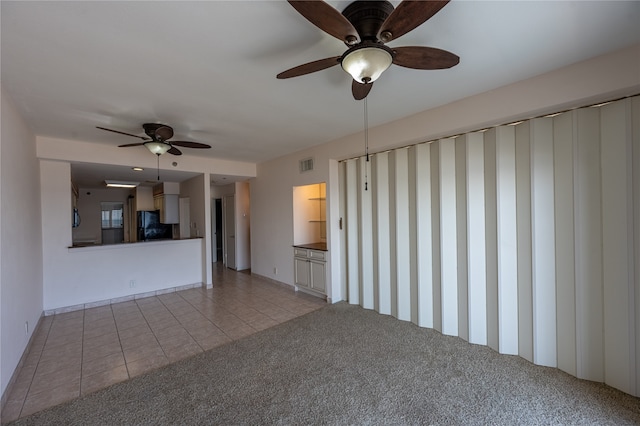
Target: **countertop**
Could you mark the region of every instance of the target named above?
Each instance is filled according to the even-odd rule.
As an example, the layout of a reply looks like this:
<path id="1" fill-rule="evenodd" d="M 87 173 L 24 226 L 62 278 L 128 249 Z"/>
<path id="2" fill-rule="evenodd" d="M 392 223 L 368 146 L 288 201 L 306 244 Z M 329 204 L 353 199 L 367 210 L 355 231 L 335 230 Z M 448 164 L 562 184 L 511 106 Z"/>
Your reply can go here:
<path id="1" fill-rule="evenodd" d="M 293 247 L 300 248 L 316 250 L 324 251 L 328 251 L 326 242 L 318 242 L 316 243 L 311 243 L 294 245 Z"/>
<path id="2" fill-rule="evenodd" d="M 202 239 L 204 237 L 188 237 L 190 238 L 174 239 L 157 239 L 151 240 L 130 242 L 126 242 L 110 244 L 97 244 L 89 242 L 76 242 L 71 246 L 67 247 L 70 249 L 87 248 L 91 248 L 104 247 L 109 248 L 127 246 L 131 246 L 141 244 L 158 243 L 162 243 L 182 241 Z"/>

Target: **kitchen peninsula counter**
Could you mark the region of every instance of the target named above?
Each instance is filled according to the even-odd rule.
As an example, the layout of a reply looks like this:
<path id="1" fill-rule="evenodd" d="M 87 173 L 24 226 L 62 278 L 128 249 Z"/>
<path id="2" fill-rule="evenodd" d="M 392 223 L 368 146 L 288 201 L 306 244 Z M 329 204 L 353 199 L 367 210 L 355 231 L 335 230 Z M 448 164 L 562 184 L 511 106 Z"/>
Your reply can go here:
<path id="1" fill-rule="evenodd" d="M 88 307 L 128 300 L 183 288 L 198 287 L 204 282 L 206 273 L 205 258 L 206 248 L 202 236 L 198 238 L 157 240 L 142 242 L 73 247 L 63 246 L 49 252 L 44 257 L 44 267 L 47 272 L 44 284 L 45 302 L 44 311 L 55 311 L 79 306 Z"/>
<path id="2" fill-rule="evenodd" d="M 202 240 L 204 237 L 190 237 L 192 238 L 174 239 L 163 239 L 143 241 L 130 242 L 126 242 L 113 244 L 104 244 L 82 243 L 75 243 L 74 245 L 66 247 L 71 251 L 74 251 L 80 249 L 108 249 L 128 247 L 135 246 L 143 244 L 161 244 L 181 242 L 196 240 Z"/>

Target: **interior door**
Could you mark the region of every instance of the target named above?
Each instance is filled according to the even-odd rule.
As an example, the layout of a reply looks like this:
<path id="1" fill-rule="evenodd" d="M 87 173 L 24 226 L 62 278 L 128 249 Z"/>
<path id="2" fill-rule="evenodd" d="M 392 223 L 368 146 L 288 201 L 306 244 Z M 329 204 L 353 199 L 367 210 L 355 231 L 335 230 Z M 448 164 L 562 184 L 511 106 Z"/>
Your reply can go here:
<path id="1" fill-rule="evenodd" d="M 215 204 L 215 228 L 216 250 L 217 248 L 216 258 L 220 261 L 224 260 L 223 252 L 223 248 L 224 244 L 223 239 L 223 219 L 222 198 L 217 198 L 214 200 Z"/>
<path id="2" fill-rule="evenodd" d="M 217 221 L 215 205 L 217 200 L 211 198 L 211 227 L 212 231 L 211 244 L 211 258 L 212 256 L 211 262 L 214 263 L 218 261 L 217 254 L 217 230 L 215 225 Z"/>
<path id="3" fill-rule="evenodd" d="M 226 267 L 233 269 L 236 269 L 236 252 L 235 229 L 235 195 L 228 195 L 223 198 L 224 218 L 224 225 L 225 241 L 224 248 L 225 252 L 224 254 Z"/>

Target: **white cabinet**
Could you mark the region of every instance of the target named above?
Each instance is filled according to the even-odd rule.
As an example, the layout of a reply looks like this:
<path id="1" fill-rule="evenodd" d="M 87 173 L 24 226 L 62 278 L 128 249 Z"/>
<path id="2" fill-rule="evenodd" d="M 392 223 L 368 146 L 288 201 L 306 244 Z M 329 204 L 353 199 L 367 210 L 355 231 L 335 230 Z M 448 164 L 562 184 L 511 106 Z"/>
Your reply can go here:
<path id="1" fill-rule="evenodd" d="M 309 249 L 300 247 L 294 247 L 294 261 L 295 283 L 296 290 L 300 290 L 315 295 L 326 297 L 326 251 Z"/>
<path id="2" fill-rule="evenodd" d="M 166 224 L 175 224 L 179 223 L 179 196 L 176 194 L 165 194 L 154 197 L 154 205 L 155 209 L 160 211 L 160 222 Z"/>
<path id="3" fill-rule="evenodd" d="M 178 224 L 180 220 L 179 215 L 179 202 L 180 184 L 176 182 L 166 182 L 157 184 L 153 187 L 154 209 L 160 211 L 160 222 L 166 224 Z"/>

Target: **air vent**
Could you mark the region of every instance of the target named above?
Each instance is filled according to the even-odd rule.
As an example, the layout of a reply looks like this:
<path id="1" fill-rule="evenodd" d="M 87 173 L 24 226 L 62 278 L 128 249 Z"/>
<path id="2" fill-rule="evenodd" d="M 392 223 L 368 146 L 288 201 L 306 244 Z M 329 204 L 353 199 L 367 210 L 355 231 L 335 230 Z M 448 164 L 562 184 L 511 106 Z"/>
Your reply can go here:
<path id="1" fill-rule="evenodd" d="M 313 158 L 308 158 L 306 159 L 300 160 L 299 164 L 299 168 L 301 173 L 313 170 L 314 165 L 314 161 Z"/>

